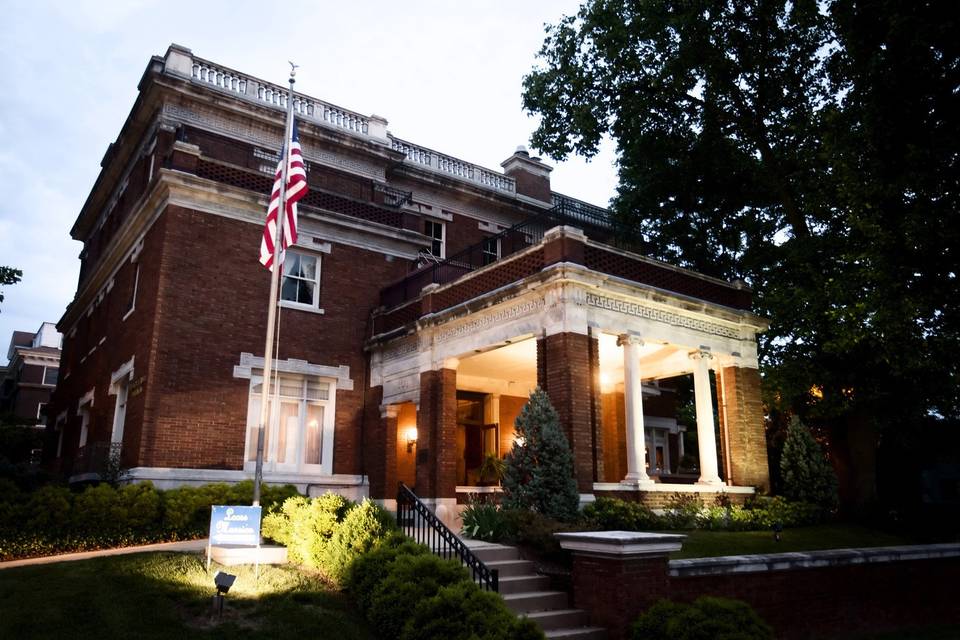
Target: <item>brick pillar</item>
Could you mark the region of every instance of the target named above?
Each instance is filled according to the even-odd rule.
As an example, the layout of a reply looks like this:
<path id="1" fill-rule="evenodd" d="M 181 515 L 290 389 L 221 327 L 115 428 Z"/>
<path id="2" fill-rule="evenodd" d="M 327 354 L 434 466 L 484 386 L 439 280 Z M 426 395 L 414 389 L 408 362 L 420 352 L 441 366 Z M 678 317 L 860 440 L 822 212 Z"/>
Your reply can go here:
<path id="1" fill-rule="evenodd" d="M 396 497 L 397 481 L 397 439 L 399 406 L 395 405 L 388 405 L 381 408 L 379 420 L 376 420 L 367 438 L 367 465 L 370 487 L 370 497 L 374 499 L 391 499 Z"/>
<path id="2" fill-rule="evenodd" d="M 416 491 L 420 498 L 456 498 L 456 462 L 458 453 L 456 449 L 456 369 L 444 368 L 439 370 L 423 372 L 420 378 L 420 406 L 417 418 L 418 437 L 416 467 Z"/>
<path id="3" fill-rule="evenodd" d="M 563 548 L 573 553 L 572 585 L 574 606 L 588 612 L 592 624 L 607 628 L 609 640 L 624 640 L 629 637 L 629 630 L 636 617 L 659 599 L 669 598 L 668 553 L 680 549 L 684 535 L 634 532 L 586 532 L 555 534 Z"/>
<path id="4" fill-rule="evenodd" d="M 592 493 L 593 483 L 596 479 L 594 459 L 594 440 L 595 404 L 591 396 L 595 390 L 596 363 L 590 355 L 596 347 L 597 340 L 588 336 L 574 333 L 559 333 L 537 340 L 537 360 L 538 384 L 548 395 L 559 415 L 561 424 L 574 456 L 575 474 L 580 493 Z"/>
<path id="5" fill-rule="evenodd" d="M 725 413 L 722 427 L 726 437 L 725 451 L 729 459 L 730 476 L 727 480 L 728 484 L 742 486 L 757 486 L 766 491 L 769 487 L 769 473 L 763 411 L 760 394 L 760 377 L 757 369 L 737 367 L 726 367 L 719 371 L 718 394 L 722 400 L 721 414 Z"/>

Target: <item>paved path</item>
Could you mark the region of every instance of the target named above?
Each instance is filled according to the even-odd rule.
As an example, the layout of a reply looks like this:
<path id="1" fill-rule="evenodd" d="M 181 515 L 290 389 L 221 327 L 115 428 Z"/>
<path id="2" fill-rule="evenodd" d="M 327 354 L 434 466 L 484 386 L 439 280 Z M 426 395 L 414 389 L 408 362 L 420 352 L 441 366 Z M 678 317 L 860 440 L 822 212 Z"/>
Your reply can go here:
<path id="1" fill-rule="evenodd" d="M 83 560 L 97 557 L 122 555 L 147 552 L 164 551 L 182 552 L 186 553 L 201 552 L 206 549 L 207 538 L 195 540 L 153 544 L 101 550 L 66 554 L 10 561 L 0 562 L 0 570 L 24 566 L 47 564 L 69 561 Z"/>

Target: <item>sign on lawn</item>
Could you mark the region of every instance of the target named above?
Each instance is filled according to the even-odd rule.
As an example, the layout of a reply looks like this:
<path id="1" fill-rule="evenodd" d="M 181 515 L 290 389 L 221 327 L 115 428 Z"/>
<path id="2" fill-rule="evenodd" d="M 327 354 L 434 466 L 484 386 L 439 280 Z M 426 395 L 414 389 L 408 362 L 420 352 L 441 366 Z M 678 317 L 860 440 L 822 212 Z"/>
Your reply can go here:
<path id="1" fill-rule="evenodd" d="M 261 506 L 212 506 L 209 536 L 211 545 L 225 545 L 258 546 L 260 542 Z"/>

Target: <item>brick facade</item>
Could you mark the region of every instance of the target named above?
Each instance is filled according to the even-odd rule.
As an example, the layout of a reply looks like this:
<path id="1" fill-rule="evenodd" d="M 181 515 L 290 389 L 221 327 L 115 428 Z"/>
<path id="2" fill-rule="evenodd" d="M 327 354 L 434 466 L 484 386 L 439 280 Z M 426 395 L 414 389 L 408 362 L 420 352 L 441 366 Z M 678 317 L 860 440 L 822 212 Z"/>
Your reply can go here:
<path id="1" fill-rule="evenodd" d="M 725 461 L 730 471 L 730 477 L 726 479 L 728 484 L 759 487 L 763 490 L 769 489 L 769 474 L 763 408 L 761 403 L 759 370 L 750 368 L 726 367 L 721 370 L 718 382 L 718 391 L 720 426 L 721 437 L 719 442 L 724 443 L 723 451 Z"/>
<path id="2" fill-rule="evenodd" d="M 596 350 L 596 338 L 572 333 L 560 333 L 537 339 L 537 358 L 538 384 L 545 390 L 558 414 L 574 456 L 576 477 L 579 491 L 583 493 L 591 493 L 596 474 L 594 439 L 596 416 L 592 394 L 598 374 L 596 370 L 597 362 L 590 354 Z"/>

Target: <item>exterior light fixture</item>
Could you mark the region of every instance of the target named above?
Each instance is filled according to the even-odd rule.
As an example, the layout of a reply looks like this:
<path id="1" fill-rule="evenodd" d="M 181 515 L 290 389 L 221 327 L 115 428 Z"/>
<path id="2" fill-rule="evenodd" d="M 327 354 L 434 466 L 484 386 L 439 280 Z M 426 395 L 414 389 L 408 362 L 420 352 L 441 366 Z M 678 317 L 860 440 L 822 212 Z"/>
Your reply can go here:
<path id="1" fill-rule="evenodd" d="M 405 435 L 407 450 L 408 453 L 412 453 L 414 448 L 417 443 L 417 430 L 414 426 L 406 430 Z"/>
<path id="2" fill-rule="evenodd" d="M 218 612 L 218 616 L 222 617 L 224 597 L 229 591 L 236 579 L 234 575 L 219 571 L 214 575 L 214 580 L 217 593 L 214 597 L 214 606 Z"/>

